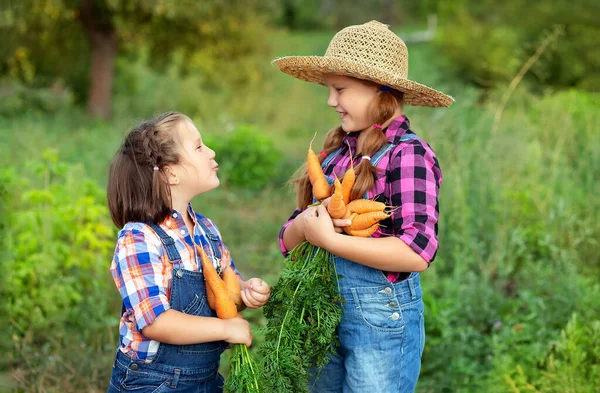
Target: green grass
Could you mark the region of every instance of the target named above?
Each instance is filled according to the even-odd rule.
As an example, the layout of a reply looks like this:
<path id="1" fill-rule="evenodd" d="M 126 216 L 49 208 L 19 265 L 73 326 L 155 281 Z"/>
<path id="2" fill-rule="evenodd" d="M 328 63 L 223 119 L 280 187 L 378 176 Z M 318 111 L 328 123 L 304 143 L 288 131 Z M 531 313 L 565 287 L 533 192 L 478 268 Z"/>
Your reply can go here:
<path id="1" fill-rule="evenodd" d="M 447 109 L 405 108 L 414 130 L 436 150 L 444 175 L 440 199 L 440 249 L 435 263 L 421 276 L 425 292 L 427 337 L 419 392 L 528 392 L 527 383 L 544 392 L 561 392 L 568 380 L 594 381 L 590 371 L 599 364 L 592 345 L 575 338 L 600 319 L 595 300 L 600 295 L 599 280 L 600 200 L 597 196 L 600 165 L 598 95 L 573 91 L 534 97 L 521 85 L 511 99 L 496 134 L 491 132 L 499 92 L 492 92 L 482 104 L 480 92 L 462 86 L 449 75 L 434 47 L 423 44 L 410 46 L 410 78 L 453 95 L 457 102 Z M 300 164 L 313 133 L 321 143 L 326 131 L 337 124 L 334 110 L 326 106 L 326 89 L 282 75 L 271 65 L 261 84 L 250 89 L 205 91 L 191 83 L 191 77 L 156 74 L 140 62 L 132 72 L 141 72 L 140 91 L 116 96 L 116 119 L 108 123 L 87 120 L 79 109 L 53 115 L 30 113 L 0 120 L 0 151 L 4 165 L 26 177 L 27 162 L 39 160 L 47 148 L 57 148 L 61 162 L 82 166 L 86 177 L 104 188 L 109 160 L 126 132 L 142 118 L 170 109 L 179 109 L 191 115 L 203 134 L 217 137 L 241 123 L 248 123 L 275 139 L 289 163 Z M 259 276 L 274 284 L 282 267 L 277 238 L 280 227 L 294 209 L 294 196 L 280 180 L 259 193 L 223 185 L 218 189 L 194 200 L 194 207 L 217 223 L 243 275 Z M 27 334 L 12 342 L 13 359 L 19 358 L 13 372 L 21 391 L 38 392 L 105 391 L 117 335 L 116 325 L 96 326 L 73 342 L 50 342 L 38 349 L 36 338 Z M 280 34 L 275 37 L 274 56 L 323 53 L 332 33 Z M 551 343 L 571 344 L 571 352 L 588 356 L 587 368 L 554 367 L 549 362 Z M 173 100 L 169 105 L 147 95 L 156 87 L 168 88 Z M 109 292 L 91 296 L 111 296 L 117 313 L 119 298 L 110 281 L 106 262 L 106 287 Z M 570 336 L 560 337 L 572 314 L 576 312 L 579 325 Z M 248 313 L 254 328 L 264 324 L 261 310 Z M 567 356 L 561 365 L 575 364 Z M 217 161 L 228 160 L 217 152 Z M 554 391 L 548 380 L 556 381 Z M 256 346 L 262 338 L 256 334 Z"/>

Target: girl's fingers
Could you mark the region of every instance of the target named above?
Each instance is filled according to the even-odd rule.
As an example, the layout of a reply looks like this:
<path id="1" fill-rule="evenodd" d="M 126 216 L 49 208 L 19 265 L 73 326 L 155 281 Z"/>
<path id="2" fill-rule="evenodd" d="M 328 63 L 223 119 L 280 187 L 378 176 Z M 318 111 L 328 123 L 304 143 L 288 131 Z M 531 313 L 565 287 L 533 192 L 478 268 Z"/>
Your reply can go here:
<path id="1" fill-rule="evenodd" d="M 334 226 L 339 227 L 343 227 L 351 225 L 352 221 L 348 219 L 332 219 Z"/>

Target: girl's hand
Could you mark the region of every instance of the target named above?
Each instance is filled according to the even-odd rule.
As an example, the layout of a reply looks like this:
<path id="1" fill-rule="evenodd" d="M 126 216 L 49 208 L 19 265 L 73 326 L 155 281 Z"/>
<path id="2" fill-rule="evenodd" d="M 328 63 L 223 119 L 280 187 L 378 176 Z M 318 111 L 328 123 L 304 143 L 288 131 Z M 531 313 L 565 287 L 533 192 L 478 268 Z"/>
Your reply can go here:
<path id="1" fill-rule="evenodd" d="M 332 220 L 327 211 L 326 207 L 321 204 L 307 213 L 304 219 L 305 235 L 306 239 L 312 244 L 318 247 L 327 248 L 327 246 L 330 242 L 337 234 Z"/>
<path id="2" fill-rule="evenodd" d="M 241 296 L 242 300 L 247 307 L 252 309 L 258 308 L 262 306 L 269 300 L 270 296 L 270 286 L 264 281 L 258 278 L 251 278 L 243 284 L 243 288 L 241 291 Z"/>
<path id="3" fill-rule="evenodd" d="M 335 231 L 338 233 L 342 233 L 343 231 L 343 227 L 349 226 L 352 223 L 350 219 L 333 219 L 332 217 L 332 222 L 334 226 Z M 323 199 L 322 205 L 327 209 L 331 199 L 331 197 L 328 198 L 324 200 Z"/>
<path id="4" fill-rule="evenodd" d="M 249 323 L 238 314 L 236 318 L 221 320 L 226 324 L 226 328 L 227 336 L 224 341 L 233 344 L 245 344 L 248 346 L 250 346 L 252 342 L 252 336 Z"/>

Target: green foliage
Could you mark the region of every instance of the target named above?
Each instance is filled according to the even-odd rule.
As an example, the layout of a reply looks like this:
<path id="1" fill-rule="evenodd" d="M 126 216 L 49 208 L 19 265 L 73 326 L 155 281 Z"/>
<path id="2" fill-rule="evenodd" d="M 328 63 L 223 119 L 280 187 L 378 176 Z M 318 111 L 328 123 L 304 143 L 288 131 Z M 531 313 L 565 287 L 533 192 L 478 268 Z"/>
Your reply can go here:
<path id="1" fill-rule="evenodd" d="M 573 314 L 565 329 L 561 331 L 560 339 L 551 345 L 542 368 L 543 379 L 541 383 L 542 392 L 555 393 L 566 393 L 573 392 L 590 393 L 600 391 L 600 319 L 583 325 L 576 318 L 577 314 Z"/>
<path id="2" fill-rule="evenodd" d="M 323 29 L 338 30 L 349 25 L 361 24 L 374 19 L 393 25 L 393 27 L 424 24 L 427 14 L 435 5 L 433 0 L 427 0 L 415 2 L 400 2 L 376 0 L 365 0 L 358 2 L 350 2 L 342 0 L 329 0 L 325 1 L 313 0 L 282 0 L 279 16 L 279 23 L 291 29 L 304 30 Z"/>
<path id="3" fill-rule="evenodd" d="M 264 313 L 267 319 L 267 325 L 264 331 L 265 340 L 259 351 L 262 357 L 263 378 L 268 392 L 307 392 L 309 371 L 312 366 L 319 370 L 325 365 L 338 344 L 336 329 L 341 320 L 342 311 L 339 302 L 343 301 L 340 297 L 337 285 L 337 274 L 333 265 L 330 261 L 331 256 L 329 252 L 305 242 L 295 247 L 286 259 L 284 268 L 277 283 L 272 289 L 271 299 L 264 307 Z"/>
<path id="4" fill-rule="evenodd" d="M 6 269 L 6 283 L 2 290 L 2 295 L 7 304 L 8 315 L 12 323 L 10 328 L 16 340 L 28 335 L 36 336 L 39 344 L 50 336 L 57 340 L 70 333 L 65 329 L 85 330 L 90 326 L 114 322 L 114 318 L 110 318 L 108 298 L 102 294 L 108 289 L 107 261 L 110 261 L 113 232 L 104 203 L 104 192 L 92 181 L 86 180 L 80 168 L 69 167 L 58 160 L 55 152 L 47 151 L 43 160 L 30 162 L 28 166 L 32 174 L 30 178 L 13 176 L 10 169 L 4 169 L 4 177 L 11 181 L 7 187 L 13 195 L 8 215 L 9 228 L 4 235 L 8 237 L 8 263 L 11 269 Z"/>
<path id="5" fill-rule="evenodd" d="M 260 371 L 257 365 L 251 356 L 245 344 L 234 344 L 231 348 L 232 353 L 229 362 L 229 373 L 224 388 L 229 393 L 259 393 L 263 392 L 262 387 L 263 380 L 260 375 Z"/>
<path id="6" fill-rule="evenodd" d="M 65 112 L 72 108 L 73 98 L 71 93 L 67 90 L 58 86 L 50 88 L 32 88 L 14 79 L 5 78 L 0 80 L 0 115 L 9 116 L 19 115 L 25 112 L 37 112 L 53 114 L 59 112 Z"/>
<path id="7" fill-rule="evenodd" d="M 214 87 L 224 83 L 234 86 L 261 82 L 264 65 L 262 58 L 269 54 L 269 46 L 265 38 L 270 15 L 277 9 L 273 1 L 238 0 L 218 1 L 182 1 L 92 0 L 94 19 L 91 26 L 82 17 L 83 1 L 59 0 L 26 0 L 17 2 L 10 1 L 7 9 L 0 9 L 0 34 L 8 38 L 2 47 L 0 65 L 0 75 L 8 75 L 34 86 L 49 86 L 57 81 L 69 87 L 79 101 L 84 101 L 87 94 L 88 80 L 91 59 L 87 33 L 90 26 L 106 33 L 114 32 L 122 53 L 135 52 L 141 45 L 149 48 L 153 67 L 163 70 L 169 65 L 173 51 L 179 50 L 186 59 L 185 71 L 201 75 L 206 86 Z"/>
<path id="8" fill-rule="evenodd" d="M 219 176 L 229 184 L 255 190 L 259 190 L 268 185 L 276 184 L 281 178 L 281 169 L 280 164 L 283 159 L 283 154 L 277 147 L 274 139 L 266 135 L 255 127 L 248 125 L 240 125 L 230 132 L 223 130 L 221 135 L 214 133 L 206 140 L 207 145 L 217 152 L 216 160 L 219 164 Z"/>
<path id="9" fill-rule="evenodd" d="M 596 1 L 589 0 L 574 2 L 568 0 L 531 2 L 522 0 L 513 0 L 500 3 L 487 1 L 463 0 L 451 2 L 438 2 L 438 9 L 441 19 L 441 31 L 438 37 L 439 47 L 452 62 L 455 68 L 464 79 L 483 87 L 489 87 L 507 84 L 519 69 L 536 50 L 539 44 L 554 26 L 564 26 L 565 32 L 534 66 L 528 79 L 538 85 L 548 85 L 560 87 L 575 86 L 592 91 L 600 90 L 600 80 L 595 72 L 600 66 L 600 59 L 595 42 L 600 30 L 593 15 L 600 13 L 600 7 Z"/>
<path id="10" fill-rule="evenodd" d="M 597 332 L 600 265 L 600 200 L 597 196 L 600 176 L 599 95 L 575 90 L 532 96 L 525 83 L 518 86 L 508 104 L 496 133 L 491 132 L 497 99 L 496 92 L 487 92 L 487 105 L 481 105 L 481 91 L 451 78 L 438 49 L 428 44 L 409 45 L 411 78 L 453 95 L 457 100 L 449 109 L 405 108 L 414 131 L 433 146 L 443 171 L 440 202 L 439 251 L 435 262 L 421 277 L 424 289 L 426 341 L 418 392 L 562 392 L 575 380 L 582 392 L 597 390 Z M 11 233 L 16 212 L 30 208 L 21 201 L 24 190 L 44 188 L 22 164 L 29 160 L 43 162 L 43 146 L 60 146 L 62 161 L 80 184 L 92 179 L 98 184 L 105 182 L 107 166 L 125 131 L 142 119 L 168 109 L 186 108 L 204 137 L 227 138 L 231 124 L 252 124 L 286 154 L 275 166 L 304 159 L 307 141 L 318 131 L 317 139 L 340 120 L 326 104 L 326 88 L 300 81 L 272 70 L 265 83 L 250 91 L 202 88 L 199 75 L 190 75 L 177 66 L 161 72 L 141 62 L 132 65 L 138 54 L 121 55 L 118 73 L 130 72 L 118 82 L 117 120 L 109 123 L 89 121 L 77 108 L 51 116 L 36 112 L 0 118 L 0 154 L 7 164 L 0 173 L 0 220 L 4 233 Z M 111 240 L 100 263 L 107 287 L 88 290 L 87 296 L 100 304 L 110 297 L 113 310 L 104 310 L 106 322 L 75 331 L 68 326 L 80 324 L 79 315 L 70 315 L 67 326 L 33 332 L 16 342 L 7 338 L 15 390 L 26 392 L 105 392 L 118 335 L 117 320 L 120 299 L 106 271 L 114 244 Z M 276 239 L 280 228 L 296 205 L 292 193 L 274 186 L 255 191 L 224 185 L 193 200 L 196 210 L 215 220 L 243 277 L 261 277 L 271 284 L 279 280 L 282 259 Z M 286 34 L 279 32 L 273 39 L 278 55 L 323 53 L 333 33 L 327 32 Z M 250 352 L 258 350 L 265 334 L 255 328 L 266 325 L 262 309 L 244 311 L 253 328 L 254 340 Z M 13 263 L 13 248 L 19 245 L 9 236 L 4 236 L 3 263 Z M 70 192 L 62 197 L 72 205 L 85 190 L 63 184 Z M 576 312 L 576 329 L 563 340 L 560 335 Z M 217 150 L 221 178 L 227 175 L 224 166 L 227 155 Z M 51 208 L 53 222 L 70 218 Z M 55 267 L 55 257 L 41 263 Z M 3 309 L 4 326 L 12 326 Z M 109 223 L 107 212 L 98 221 Z M 125 110 L 135 103 L 137 110 Z"/>

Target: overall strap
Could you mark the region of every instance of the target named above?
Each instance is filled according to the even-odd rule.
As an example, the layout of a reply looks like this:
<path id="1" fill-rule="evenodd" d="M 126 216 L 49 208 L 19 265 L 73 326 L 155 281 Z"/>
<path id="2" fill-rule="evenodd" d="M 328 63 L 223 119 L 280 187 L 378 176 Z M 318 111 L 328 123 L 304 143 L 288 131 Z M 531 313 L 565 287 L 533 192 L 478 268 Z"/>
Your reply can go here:
<path id="1" fill-rule="evenodd" d="M 160 226 L 153 223 L 147 223 L 148 226 L 159 236 L 161 241 L 166 248 L 169 259 L 172 263 L 176 261 L 180 261 L 181 257 L 175 245 L 174 239 L 165 232 Z"/>
<path id="2" fill-rule="evenodd" d="M 196 221 L 202 228 L 206 236 L 209 240 L 209 243 L 213 251 L 214 256 L 220 261 L 222 257 L 221 252 L 221 250 L 219 246 L 219 237 L 208 229 L 208 228 L 203 222 L 201 219 L 197 219 Z"/>
<path id="3" fill-rule="evenodd" d="M 321 165 L 322 169 L 326 169 L 324 168 L 331 163 L 331 162 L 337 155 L 340 152 L 341 148 L 342 147 L 339 147 L 327 156 Z"/>
<path id="4" fill-rule="evenodd" d="M 401 141 L 405 141 L 413 139 L 419 139 L 418 135 L 406 133 L 400 139 Z"/>
<path id="5" fill-rule="evenodd" d="M 391 143 L 387 143 L 387 144 L 383 146 L 372 156 L 371 161 L 372 166 L 376 166 L 378 163 L 383 157 L 386 154 L 393 148 L 397 145 Z"/>
<path id="6" fill-rule="evenodd" d="M 372 157 L 371 159 L 371 163 L 373 166 L 377 166 L 377 165 L 382 158 L 392 149 L 396 146 L 395 144 L 391 143 L 386 143 L 388 144 L 382 146 Z M 364 195 L 363 198 L 365 199 L 369 199 L 368 193 L 369 191 L 367 190 Z"/>

